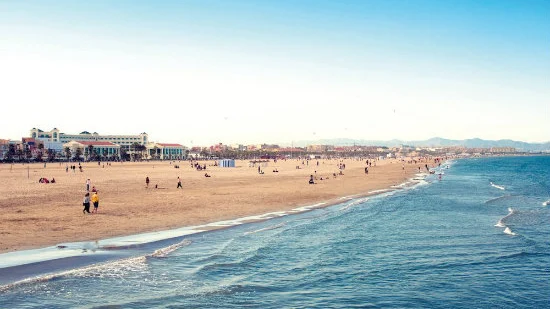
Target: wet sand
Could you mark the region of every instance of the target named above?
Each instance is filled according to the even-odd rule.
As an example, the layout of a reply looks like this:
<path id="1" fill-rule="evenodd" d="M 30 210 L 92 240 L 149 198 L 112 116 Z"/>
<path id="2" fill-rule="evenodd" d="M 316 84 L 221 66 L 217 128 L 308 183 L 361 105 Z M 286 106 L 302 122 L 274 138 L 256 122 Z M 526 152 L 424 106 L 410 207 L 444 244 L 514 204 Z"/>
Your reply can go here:
<path id="1" fill-rule="evenodd" d="M 263 175 L 258 173 L 258 164 L 252 166 L 249 161 L 236 161 L 235 168 L 224 168 L 212 165 L 215 161 L 199 161 L 201 165 L 207 164 L 207 170 L 197 171 L 188 161 L 97 164 L 97 162 L 82 163 L 83 171 L 65 171 L 66 164 L 52 163 L 14 164 L 0 164 L 0 253 L 50 246 L 65 242 L 92 241 L 108 238 L 196 225 L 277 211 L 282 211 L 323 202 L 329 204 L 339 202 L 341 197 L 368 195 L 371 191 L 389 188 L 402 183 L 413 177 L 425 163 L 409 164 L 394 160 L 383 160 L 370 167 L 368 176 L 364 171 L 366 160 L 312 160 L 307 164 L 302 164 L 302 160 L 293 159 L 262 164 Z M 99 214 L 83 214 L 82 200 L 86 191 L 86 181 L 88 177 L 99 192 Z M 40 177 L 55 178 L 56 183 L 38 183 Z M 345 163 L 344 175 L 339 175 L 338 163 Z M 316 176 L 316 185 L 308 185 L 310 175 Z M 177 189 L 177 177 L 181 178 L 183 189 Z M 147 176 L 150 180 L 149 188 L 144 182 Z M 212 176 L 205 178 L 206 172 Z"/>

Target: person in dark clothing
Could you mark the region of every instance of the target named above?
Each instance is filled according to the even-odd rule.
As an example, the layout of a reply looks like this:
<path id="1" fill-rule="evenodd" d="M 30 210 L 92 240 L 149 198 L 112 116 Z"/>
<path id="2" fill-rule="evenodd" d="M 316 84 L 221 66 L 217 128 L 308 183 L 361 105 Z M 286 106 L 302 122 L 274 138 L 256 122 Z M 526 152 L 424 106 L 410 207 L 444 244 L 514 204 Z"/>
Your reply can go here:
<path id="1" fill-rule="evenodd" d="M 87 192 L 84 197 L 83 203 L 84 209 L 83 208 L 83 213 L 90 213 L 90 199 L 89 195 L 91 195 Z"/>

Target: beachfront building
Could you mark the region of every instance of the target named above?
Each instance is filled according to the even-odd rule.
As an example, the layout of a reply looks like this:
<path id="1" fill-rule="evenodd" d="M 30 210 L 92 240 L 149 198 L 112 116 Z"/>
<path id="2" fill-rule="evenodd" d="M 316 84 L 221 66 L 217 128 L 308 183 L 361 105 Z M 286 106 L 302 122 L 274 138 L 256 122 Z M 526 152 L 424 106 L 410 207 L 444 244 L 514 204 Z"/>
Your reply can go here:
<path id="1" fill-rule="evenodd" d="M 182 160 L 186 158 L 187 153 L 186 148 L 180 144 L 170 143 L 155 143 L 154 142 L 146 144 L 146 153 L 147 151 L 146 159 L 174 160 Z"/>
<path id="2" fill-rule="evenodd" d="M 239 151 L 246 151 L 246 146 L 245 146 L 241 144 L 232 144 L 234 145 L 230 145 L 230 147 L 232 150 Z"/>
<path id="3" fill-rule="evenodd" d="M 490 150 L 491 153 L 515 153 L 516 151 L 516 149 L 512 147 L 491 147 Z"/>
<path id="4" fill-rule="evenodd" d="M 332 150 L 334 147 L 331 145 L 308 145 L 306 148 L 307 152 L 322 153 Z"/>
<path id="5" fill-rule="evenodd" d="M 121 146 L 107 141 L 70 141 L 70 142 L 63 144 L 63 149 L 68 149 L 70 158 L 80 160 L 80 159 L 91 160 L 120 160 L 120 154 Z"/>
<path id="6" fill-rule="evenodd" d="M 60 132 L 60 130 L 56 128 L 50 131 L 44 131 L 40 129 L 34 128 L 30 130 L 31 137 L 48 143 L 53 147 L 59 150 L 59 146 L 55 143 L 62 145 L 69 142 L 74 141 L 101 142 L 108 142 L 121 146 L 119 148 L 129 152 L 134 144 L 145 145 L 149 142 L 147 133 L 142 133 L 138 135 L 101 135 L 96 132 L 92 133 L 85 131 L 78 134 L 69 134 Z"/>
<path id="7" fill-rule="evenodd" d="M 10 140 L 0 139 L 0 159 L 2 159 L 8 156 L 9 150 Z"/>

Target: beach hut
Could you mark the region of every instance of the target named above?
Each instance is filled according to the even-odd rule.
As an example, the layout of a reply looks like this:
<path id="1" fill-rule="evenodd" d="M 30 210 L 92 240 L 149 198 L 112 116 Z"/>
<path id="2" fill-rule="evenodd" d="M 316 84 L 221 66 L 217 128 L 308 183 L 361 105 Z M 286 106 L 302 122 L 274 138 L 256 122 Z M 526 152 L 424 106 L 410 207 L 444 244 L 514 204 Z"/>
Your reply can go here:
<path id="1" fill-rule="evenodd" d="M 223 160 L 219 160 L 219 166 L 222 167 L 235 167 L 235 160 L 233 159 L 221 159 Z"/>

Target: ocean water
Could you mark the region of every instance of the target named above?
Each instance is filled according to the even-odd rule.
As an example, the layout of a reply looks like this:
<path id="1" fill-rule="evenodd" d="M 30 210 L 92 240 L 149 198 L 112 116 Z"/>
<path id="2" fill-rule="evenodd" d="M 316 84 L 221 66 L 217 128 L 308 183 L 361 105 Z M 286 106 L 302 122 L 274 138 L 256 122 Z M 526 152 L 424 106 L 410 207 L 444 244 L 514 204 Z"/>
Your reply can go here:
<path id="1" fill-rule="evenodd" d="M 245 224 L 241 221 L 220 223 L 229 227 L 213 231 L 196 233 L 196 229 L 140 237 L 142 243 L 124 246 L 125 239 L 118 239 L 118 245 L 113 247 L 87 243 L 68 244 L 65 248 L 52 248 L 15 255 L 0 254 L 0 308 L 550 308 L 550 206 L 542 205 L 550 199 L 550 157 L 541 157 L 523 157 L 464 159 L 442 164 L 442 178 L 430 174 L 416 185 L 366 198 L 342 199 L 342 204 L 290 214 L 273 213 L 268 220 Z M 67 249 L 79 252 L 75 255 L 63 256 Z"/>

